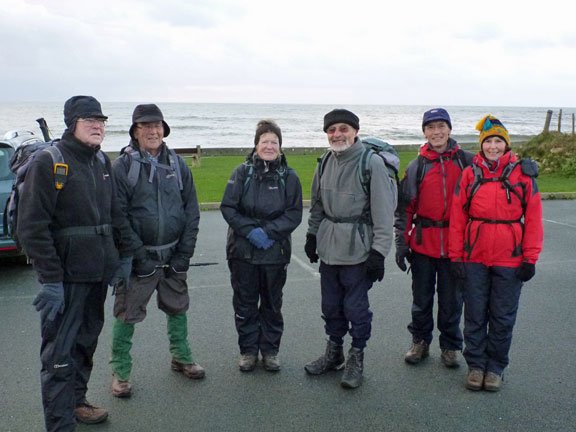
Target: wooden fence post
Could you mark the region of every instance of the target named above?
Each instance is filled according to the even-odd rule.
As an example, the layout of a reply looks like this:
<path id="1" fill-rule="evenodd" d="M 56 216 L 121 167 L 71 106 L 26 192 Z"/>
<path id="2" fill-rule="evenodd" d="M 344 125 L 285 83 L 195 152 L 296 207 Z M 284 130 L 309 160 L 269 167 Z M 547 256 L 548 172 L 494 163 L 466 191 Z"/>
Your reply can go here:
<path id="1" fill-rule="evenodd" d="M 572 113 L 572 136 L 576 135 L 575 134 L 575 115 L 576 114 Z"/>
<path id="2" fill-rule="evenodd" d="M 547 110 L 547 111 L 543 133 L 548 133 L 550 125 L 553 112 L 552 110 Z"/>
<path id="3" fill-rule="evenodd" d="M 561 130 L 562 114 L 562 109 L 559 110 L 558 119 L 558 131 L 560 134 Z"/>

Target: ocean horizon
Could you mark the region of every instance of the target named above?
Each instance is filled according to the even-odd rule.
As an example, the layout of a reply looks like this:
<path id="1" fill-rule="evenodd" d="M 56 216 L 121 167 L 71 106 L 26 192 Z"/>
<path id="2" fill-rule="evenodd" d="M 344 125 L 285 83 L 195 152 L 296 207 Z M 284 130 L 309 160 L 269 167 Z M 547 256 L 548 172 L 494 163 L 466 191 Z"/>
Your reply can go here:
<path id="1" fill-rule="evenodd" d="M 364 105 L 288 104 L 190 103 L 157 103 L 171 129 L 170 136 L 166 138 L 167 145 L 176 148 L 201 146 L 205 148 L 232 148 L 251 147 L 257 122 L 262 119 L 276 120 L 282 131 L 284 147 L 327 147 L 327 140 L 322 128 L 324 114 L 335 108 L 347 108 L 360 117 L 360 137 L 376 137 L 395 145 L 425 143 L 421 127 L 422 116 L 425 111 L 435 107 L 426 105 Z M 453 126 L 452 137 L 462 144 L 476 143 L 478 134 L 474 127 L 485 114 L 492 114 L 499 118 L 510 132 L 512 143 L 525 141 L 542 132 L 548 109 L 554 110 L 550 130 L 557 130 L 559 108 L 551 107 L 461 106 L 443 106 L 450 114 Z M 60 137 L 65 129 L 63 118 L 63 103 L 49 102 L 32 102 L 10 103 L 0 103 L 0 137 L 13 130 L 29 130 L 42 137 L 35 119 L 42 117 L 47 121 L 53 138 Z M 129 143 L 128 133 L 135 102 L 102 102 L 103 113 L 109 117 L 102 148 L 107 151 L 117 151 Z M 572 117 L 576 109 L 563 107 L 562 132 L 572 132 Z"/>

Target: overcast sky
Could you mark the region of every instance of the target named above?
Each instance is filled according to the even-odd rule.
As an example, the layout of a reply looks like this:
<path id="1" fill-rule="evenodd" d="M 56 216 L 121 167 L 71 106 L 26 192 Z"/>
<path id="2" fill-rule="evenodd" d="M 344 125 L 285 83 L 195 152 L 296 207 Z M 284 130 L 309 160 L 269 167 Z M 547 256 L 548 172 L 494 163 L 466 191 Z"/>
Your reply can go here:
<path id="1" fill-rule="evenodd" d="M 543 2 L 511 0 L 471 2 L 464 0 L 433 1 L 415 0 L 317 0 L 100 0 L 92 3 L 79 0 L 0 0 L 0 101 L 63 101 L 73 94 L 91 94 L 103 101 L 371 104 L 474 105 L 576 107 L 576 2 L 563 0 L 550 0 Z"/>

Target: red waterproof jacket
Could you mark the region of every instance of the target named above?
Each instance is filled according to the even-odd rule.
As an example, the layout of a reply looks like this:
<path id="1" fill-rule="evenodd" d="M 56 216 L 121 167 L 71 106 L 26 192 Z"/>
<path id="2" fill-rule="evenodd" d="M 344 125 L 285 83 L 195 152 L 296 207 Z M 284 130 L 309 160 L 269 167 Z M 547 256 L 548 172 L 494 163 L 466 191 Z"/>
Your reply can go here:
<path id="1" fill-rule="evenodd" d="M 542 249 L 543 239 L 542 205 L 540 195 L 534 178 L 523 173 L 519 162 L 509 174 L 509 183 L 525 202 L 525 211 L 519 196 L 505 188 L 501 181 L 494 181 L 480 185 L 470 201 L 468 210 L 465 208 L 474 182 L 474 171 L 472 166 L 464 170 L 458 186 L 455 191 L 451 213 L 449 251 L 451 259 L 479 263 L 490 266 L 518 267 L 524 261 L 535 264 Z M 474 164 L 485 179 L 501 177 L 507 165 L 517 162 L 516 156 L 509 152 L 500 157 L 492 172 L 489 168 L 487 161 L 479 154 L 474 157 Z"/>
<path id="2" fill-rule="evenodd" d="M 397 207 L 395 221 L 395 230 L 397 251 L 407 251 L 408 248 L 421 254 L 436 258 L 448 258 L 448 241 L 450 212 L 454 190 L 463 168 L 471 164 L 474 156 L 471 152 L 460 150 L 457 142 L 450 138 L 446 152 L 441 155 L 431 148 L 428 143 L 423 145 L 420 150 L 419 157 L 411 161 L 407 167 L 399 188 L 399 203 Z"/>

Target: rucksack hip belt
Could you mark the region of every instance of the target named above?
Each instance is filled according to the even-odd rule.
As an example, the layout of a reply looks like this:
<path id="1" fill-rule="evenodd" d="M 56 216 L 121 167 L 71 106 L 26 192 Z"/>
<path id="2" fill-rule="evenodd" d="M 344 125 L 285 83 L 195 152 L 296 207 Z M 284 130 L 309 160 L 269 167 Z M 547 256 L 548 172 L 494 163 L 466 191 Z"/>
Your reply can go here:
<path id="1" fill-rule="evenodd" d="M 422 228 L 449 228 L 449 220 L 434 220 L 427 218 L 418 216 L 414 221 L 416 228 L 416 236 L 417 244 L 420 245 L 422 244 Z"/>
<path id="2" fill-rule="evenodd" d="M 107 236 L 112 235 L 112 226 L 109 224 L 102 224 L 104 225 L 90 226 L 83 226 L 69 227 L 58 230 L 54 233 L 56 237 L 72 236 L 83 235 L 98 235 Z"/>
<path id="3" fill-rule="evenodd" d="M 355 232 L 358 231 L 358 232 L 363 243 L 364 243 L 365 236 L 364 225 L 372 225 L 372 221 L 368 214 L 357 216 L 346 217 L 340 218 L 336 218 L 325 214 L 325 218 L 334 223 L 349 223 L 353 224 L 350 239 L 349 250 L 349 254 L 352 255 L 355 249 Z"/>
<path id="4" fill-rule="evenodd" d="M 508 220 L 493 219 L 487 218 L 481 218 L 469 216 L 470 221 L 477 221 L 481 222 L 478 226 L 476 232 L 476 237 L 474 242 L 470 245 L 469 239 L 470 239 L 472 223 L 468 225 L 468 231 L 466 239 L 464 243 L 464 251 L 468 253 L 468 259 L 470 259 L 473 249 L 476 244 L 478 240 L 481 226 L 485 223 L 492 224 L 505 224 L 511 226 L 515 223 L 521 224 L 523 231 L 524 227 L 522 219 Z M 516 257 L 522 254 L 522 243 L 517 243 L 515 238 L 514 248 L 511 257 Z"/>

